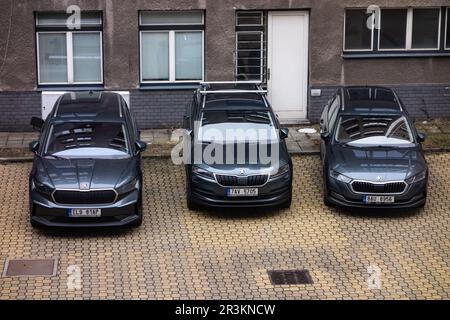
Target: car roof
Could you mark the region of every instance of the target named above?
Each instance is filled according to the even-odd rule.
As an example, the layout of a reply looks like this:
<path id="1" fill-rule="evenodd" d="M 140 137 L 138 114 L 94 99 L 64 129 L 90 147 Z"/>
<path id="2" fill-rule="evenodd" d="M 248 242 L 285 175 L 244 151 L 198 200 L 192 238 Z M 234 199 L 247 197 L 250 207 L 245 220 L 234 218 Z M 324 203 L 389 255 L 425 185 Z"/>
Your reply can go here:
<path id="1" fill-rule="evenodd" d="M 393 89 L 379 86 L 348 86 L 342 88 L 343 110 L 344 112 L 353 113 L 401 113 L 404 111 L 401 105 L 401 103 L 397 95 Z"/>
<path id="2" fill-rule="evenodd" d="M 267 106 L 264 101 L 260 98 L 254 97 L 249 96 L 257 94 L 241 94 L 237 95 L 235 94 L 231 95 L 225 94 L 214 94 L 214 97 L 210 97 L 206 100 L 204 110 L 231 109 L 252 109 L 256 109 L 258 110 L 263 109 L 267 109 Z"/>
<path id="3" fill-rule="evenodd" d="M 58 103 L 55 108 L 53 116 L 55 120 L 69 120 L 88 119 L 93 121 L 110 122 L 123 122 L 122 111 L 121 96 L 117 93 L 97 91 L 82 91 L 78 92 L 68 92 L 61 96 Z"/>

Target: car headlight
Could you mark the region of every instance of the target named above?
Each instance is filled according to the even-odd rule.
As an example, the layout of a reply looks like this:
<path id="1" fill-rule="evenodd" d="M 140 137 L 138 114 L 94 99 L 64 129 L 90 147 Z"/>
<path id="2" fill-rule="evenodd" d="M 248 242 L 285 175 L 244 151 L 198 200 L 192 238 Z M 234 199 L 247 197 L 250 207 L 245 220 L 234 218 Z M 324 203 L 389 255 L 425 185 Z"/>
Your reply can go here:
<path id="1" fill-rule="evenodd" d="M 285 164 L 285 165 L 280 166 L 277 171 L 277 172 L 271 175 L 271 178 L 276 178 L 280 177 L 284 175 L 290 171 L 290 166 L 289 164 Z"/>
<path id="2" fill-rule="evenodd" d="M 427 170 L 425 170 L 420 173 L 405 180 L 406 182 L 406 183 L 410 184 L 424 180 L 427 176 Z"/>
<path id="3" fill-rule="evenodd" d="M 197 166 L 192 166 L 192 173 L 203 178 L 209 179 L 210 180 L 214 180 L 214 174 L 211 172 L 205 169 L 201 168 Z"/>
<path id="4" fill-rule="evenodd" d="M 339 181 L 346 183 L 350 183 L 352 180 L 352 179 L 334 170 L 331 170 L 330 175 L 333 178 Z"/>
<path id="5" fill-rule="evenodd" d="M 117 193 L 120 194 L 124 194 L 129 193 L 139 188 L 139 179 L 136 177 L 131 180 L 124 183 L 118 187 L 116 189 Z"/>
<path id="6" fill-rule="evenodd" d="M 54 189 L 53 187 L 34 178 L 31 181 L 31 190 L 34 190 L 46 195 L 51 195 Z"/>

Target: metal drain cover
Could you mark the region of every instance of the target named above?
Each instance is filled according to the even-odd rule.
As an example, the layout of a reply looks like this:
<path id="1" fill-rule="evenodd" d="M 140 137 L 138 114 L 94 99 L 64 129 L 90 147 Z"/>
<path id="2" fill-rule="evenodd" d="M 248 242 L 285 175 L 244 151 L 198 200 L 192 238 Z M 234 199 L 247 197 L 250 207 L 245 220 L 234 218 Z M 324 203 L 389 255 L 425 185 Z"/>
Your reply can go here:
<path id="1" fill-rule="evenodd" d="M 55 276 L 57 268 L 57 259 L 7 259 L 4 268 L 3 273 L 3 277 L 26 276 Z"/>
<path id="2" fill-rule="evenodd" d="M 313 282 L 308 270 L 273 270 L 268 272 L 272 285 L 291 285 L 308 284 L 312 284 Z"/>

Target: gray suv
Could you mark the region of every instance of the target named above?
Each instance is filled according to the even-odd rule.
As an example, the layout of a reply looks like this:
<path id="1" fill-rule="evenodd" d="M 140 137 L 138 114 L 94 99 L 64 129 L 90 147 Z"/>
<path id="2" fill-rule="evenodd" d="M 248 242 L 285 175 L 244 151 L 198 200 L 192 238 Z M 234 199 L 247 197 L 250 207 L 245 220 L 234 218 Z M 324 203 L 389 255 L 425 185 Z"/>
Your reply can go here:
<path id="1" fill-rule="evenodd" d="M 290 207 L 292 196 L 292 162 L 284 140 L 288 135 L 288 129 L 282 129 L 266 98 L 264 90 L 257 84 L 237 82 L 238 83 L 205 83 L 194 95 L 192 102 L 188 105 L 184 123 L 190 145 L 183 152 L 190 152 L 189 160 L 186 164 L 186 189 L 187 204 L 190 209 L 196 209 L 200 207 L 267 207 L 271 206 Z"/>
<path id="2" fill-rule="evenodd" d="M 425 206 L 427 193 L 428 167 L 422 151 L 421 144 L 425 139 L 425 135 L 417 132 L 415 127 L 397 94 L 391 89 L 383 87 L 344 87 L 339 89 L 324 109 L 320 122 L 322 140 L 321 145 L 321 155 L 323 163 L 324 203 L 347 207 L 382 208 L 405 208 Z"/>

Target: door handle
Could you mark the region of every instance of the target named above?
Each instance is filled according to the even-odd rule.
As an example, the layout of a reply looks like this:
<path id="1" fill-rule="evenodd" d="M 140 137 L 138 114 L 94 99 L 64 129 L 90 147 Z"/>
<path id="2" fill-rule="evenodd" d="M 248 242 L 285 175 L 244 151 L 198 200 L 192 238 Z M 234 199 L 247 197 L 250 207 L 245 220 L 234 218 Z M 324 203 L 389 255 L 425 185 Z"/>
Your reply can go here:
<path id="1" fill-rule="evenodd" d="M 267 80 L 270 80 L 271 74 L 271 69 L 269 68 L 267 68 Z"/>

